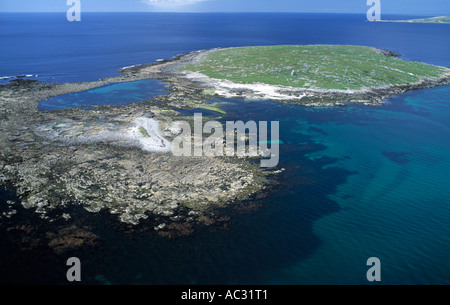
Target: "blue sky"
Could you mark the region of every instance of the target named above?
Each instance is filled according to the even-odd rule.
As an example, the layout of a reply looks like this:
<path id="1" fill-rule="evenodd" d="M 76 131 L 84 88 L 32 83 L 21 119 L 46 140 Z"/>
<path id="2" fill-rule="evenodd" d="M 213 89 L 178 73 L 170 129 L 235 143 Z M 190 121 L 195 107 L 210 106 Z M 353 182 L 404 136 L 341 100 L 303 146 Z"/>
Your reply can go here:
<path id="1" fill-rule="evenodd" d="M 346 13 L 365 13 L 368 7 L 365 0 L 80 0 L 83 12 L 128 12 L 132 11 L 139 12 L 159 12 L 163 11 L 178 12 L 323 12 Z M 382 14 L 430 15 L 450 15 L 450 0 L 381 0 Z M 59 12 L 68 11 L 67 0 L 0 0 L 0 12 L 34 12 L 38 11 L 49 12 Z"/>

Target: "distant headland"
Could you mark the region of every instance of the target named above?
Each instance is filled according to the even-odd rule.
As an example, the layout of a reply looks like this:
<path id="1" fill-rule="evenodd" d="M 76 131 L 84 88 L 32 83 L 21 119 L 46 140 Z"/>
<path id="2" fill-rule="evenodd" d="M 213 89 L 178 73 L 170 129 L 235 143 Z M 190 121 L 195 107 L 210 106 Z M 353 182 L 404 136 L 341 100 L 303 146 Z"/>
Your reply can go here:
<path id="1" fill-rule="evenodd" d="M 412 23 L 438 23 L 442 24 L 443 22 L 444 24 L 446 23 L 450 24 L 450 16 L 436 16 L 438 17 L 424 18 L 418 19 L 398 20 L 381 20 L 378 22 L 393 22 Z"/>

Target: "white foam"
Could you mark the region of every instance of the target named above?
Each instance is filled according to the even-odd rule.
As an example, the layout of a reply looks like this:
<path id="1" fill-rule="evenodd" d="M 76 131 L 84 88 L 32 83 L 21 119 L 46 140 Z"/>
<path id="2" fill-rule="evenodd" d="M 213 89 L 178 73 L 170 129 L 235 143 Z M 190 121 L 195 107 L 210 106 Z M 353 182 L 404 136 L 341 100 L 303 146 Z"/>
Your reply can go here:
<path id="1" fill-rule="evenodd" d="M 8 76 L 0 76 L 0 80 L 5 79 L 19 78 L 23 78 L 38 77 L 38 75 L 27 74 L 25 75 Z"/>
<path id="2" fill-rule="evenodd" d="M 122 69 L 126 69 L 135 67 L 138 65 L 130 65 L 132 66 L 127 66 L 120 68 Z"/>

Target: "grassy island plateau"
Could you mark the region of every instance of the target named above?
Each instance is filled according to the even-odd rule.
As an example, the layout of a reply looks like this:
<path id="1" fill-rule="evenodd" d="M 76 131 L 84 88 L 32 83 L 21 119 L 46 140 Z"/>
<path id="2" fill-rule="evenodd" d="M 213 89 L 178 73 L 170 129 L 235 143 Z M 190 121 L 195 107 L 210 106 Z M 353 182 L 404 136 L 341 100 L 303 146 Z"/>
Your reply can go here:
<path id="1" fill-rule="evenodd" d="M 346 102 L 359 102 L 369 104 L 376 104 L 393 94 L 397 94 L 409 90 L 432 86 L 448 82 L 450 69 L 417 62 L 401 60 L 395 52 L 360 46 L 328 45 L 282 45 L 278 46 L 247 47 L 219 49 L 205 52 L 177 69 L 188 77 L 202 84 L 207 92 L 225 96 L 234 96 L 261 97 L 308 105 L 339 104 Z"/>

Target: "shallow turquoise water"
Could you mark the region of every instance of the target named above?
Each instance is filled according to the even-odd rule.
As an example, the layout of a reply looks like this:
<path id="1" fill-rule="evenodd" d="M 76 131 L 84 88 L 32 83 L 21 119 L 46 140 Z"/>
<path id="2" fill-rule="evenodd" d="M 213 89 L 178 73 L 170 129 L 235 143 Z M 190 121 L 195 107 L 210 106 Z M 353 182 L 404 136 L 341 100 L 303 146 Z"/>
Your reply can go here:
<path id="1" fill-rule="evenodd" d="M 285 259 L 286 265 L 276 270 L 267 267 L 264 283 L 279 284 L 366 284 L 367 258 L 377 257 L 382 261 L 382 284 L 448 284 L 450 271 L 450 202 L 448 192 L 450 188 L 450 86 L 412 92 L 390 99 L 386 105 L 379 107 L 352 105 L 345 107 L 306 107 L 262 101 L 248 101 L 236 99 L 216 99 L 229 114 L 226 120 L 279 120 L 280 125 L 281 150 L 280 166 L 287 168 L 285 176 L 291 187 L 279 187 L 264 203 L 268 210 L 259 215 L 259 225 L 239 229 L 248 235 L 241 245 L 243 249 L 264 249 L 267 259 Z M 255 255 L 251 259 L 274 265 Z M 285 255 L 275 256 L 276 251 L 285 251 Z"/>
<path id="2" fill-rule="evenodd" d="M 315 221 L 312 227 L 313 234 L 321 240 L 321 244 L 313 254 L 285 268 L 271 279 L 270 283 L 297 284 L 367 284 L 365 273 L 369 267 L 365 266 L 367 259 L 374 256 L 380 258 L 382 266 L 382 284 L 415 284 L 450 283 L 450 200 L 448 192 L 450 188 L 450 86 L 439 88 L 418 91 L 395 97 L 382 107 L 351 106 L 342 108 L 299 108 L 287 106 L 294 114 L 277 118 L 283 122 L 296 120 L 295 128 L 281 130 L 285 134 L 309 135 L 316 144 L 320 144 L 327 148 L 307 154 L 305 158 L 316 159 L 327 157 L 339 160 L 325 167 L 338 167 L 352 172 L 345 183 L 338 186 L 337 192 L 326 196 L 339 205 L 339 211 L 328 214 Z"/>
<path id="3" fill-rule="evenodd" d="M 117 83 L 96 88 L 89 90 L 58 96 L 50 98 L 39 103 L 39 110 L 61 110 L 71 108 L 91 109 L 97 106 L 111 105 L 116 106 L 123 106 L 148 99 L 151 97 L 164 94 L 166 86 L 164 83 L 154 79 L 147 79 L 131 82 Z"/>
<path id="4" fill-rule="evenodd" d="M 287 170 L 278 178 L 280 183 L 267 198 L 258 201 L 262 206 L 261 210 L 248 214 L 237 213 L 231 209 L 228 213 L 233 216 L 232 226 L 226 231 L 215 230 L 199 232 L 191 238 L 165 242 L 151 235 L 140 236 L 136 242 L 112 232 L 104 232 L 104 238 L 114 240 L 117 248 L 113 253 L 98 251 L 90 255 L 86 263 L 93 283 L 99 275 L 113 283 L 160 284 L 366 284 L 367 258 L 378 257 L 382 265 L 382 284 L 448 284 L 450 271 L 450 205 L 448 191 L 450 187 L 450 86 L 412 92 L 390 99 L 386 105 L 379 107 L 352 105 L 344 107 L 306 107 L 265 101 L 213 98 L 210 102 L 219 104 L 228 114 L 223 120 L 280 121 L 280 166 Z M 110 96 L 119 92 L 114 88 L 94 89 L 96 95 Z M 136 97 L 146 92 L 145 87 L 134 88 Z M 130 97 L 131 87 L 124 83 L 126 90 L 120 93 Z M 125 263 L 127 268 L 114 268 Z M 188 115 L 201 109 L 184 113 Z M 214 115 L 207 111 L 203 115 Z M 107 263 L 102 263 L 107 256 Z"/>
<path id="5" fill-rule="evenodd" d="M 84 283 L 143 284 L 368 284 L 366 260 L 370 257 L 378 257 L 381 261 L 382 284 L 449 284 L 450 264 L 450 205 L 448 191 L 450 187 L 450 86 L 411 92 L 388 100 L 386 105 L 375 107 L 348 105 L 344 107 L 307 107 L 260 100 L 212 98 L 211 103 L 217 104 L 228 113 L 222 121 L 280 121 L 280 166 L 287 170 L 276 179 L 278 183 L 266 198 L 240 204 L 258 203 L 261 207 L 253 212 L 242 213 L 233 206 L 220 212 L 231 216 L 232 221 L 226 230 L 213 228 L 197 231 L 194 236 L 173 240 L 164 240 L 152 234 L 124 234 L 112 228 L 110 220 L 101 215 L 92 215 L 93 231 L 101 237 L 104 244 L 102 248 L 82 249 L 73 253 L 83 261 Z M 108 102 L 114 95 L 116 104 L 149 95 L 149 84 L 133 82 L 94 89 L 81 93 L 83 97 L 96 96 Z M 79 99 L 68 95 L 60 97 L 60 106 L 84 108 Z M 197 109 L 183 113 L 189 115 L 203 110 Z M 205 111 L 203 116 L 216 116 L 210 111 Z M 48 279 L 53 283 L 60 279 Z"/>

